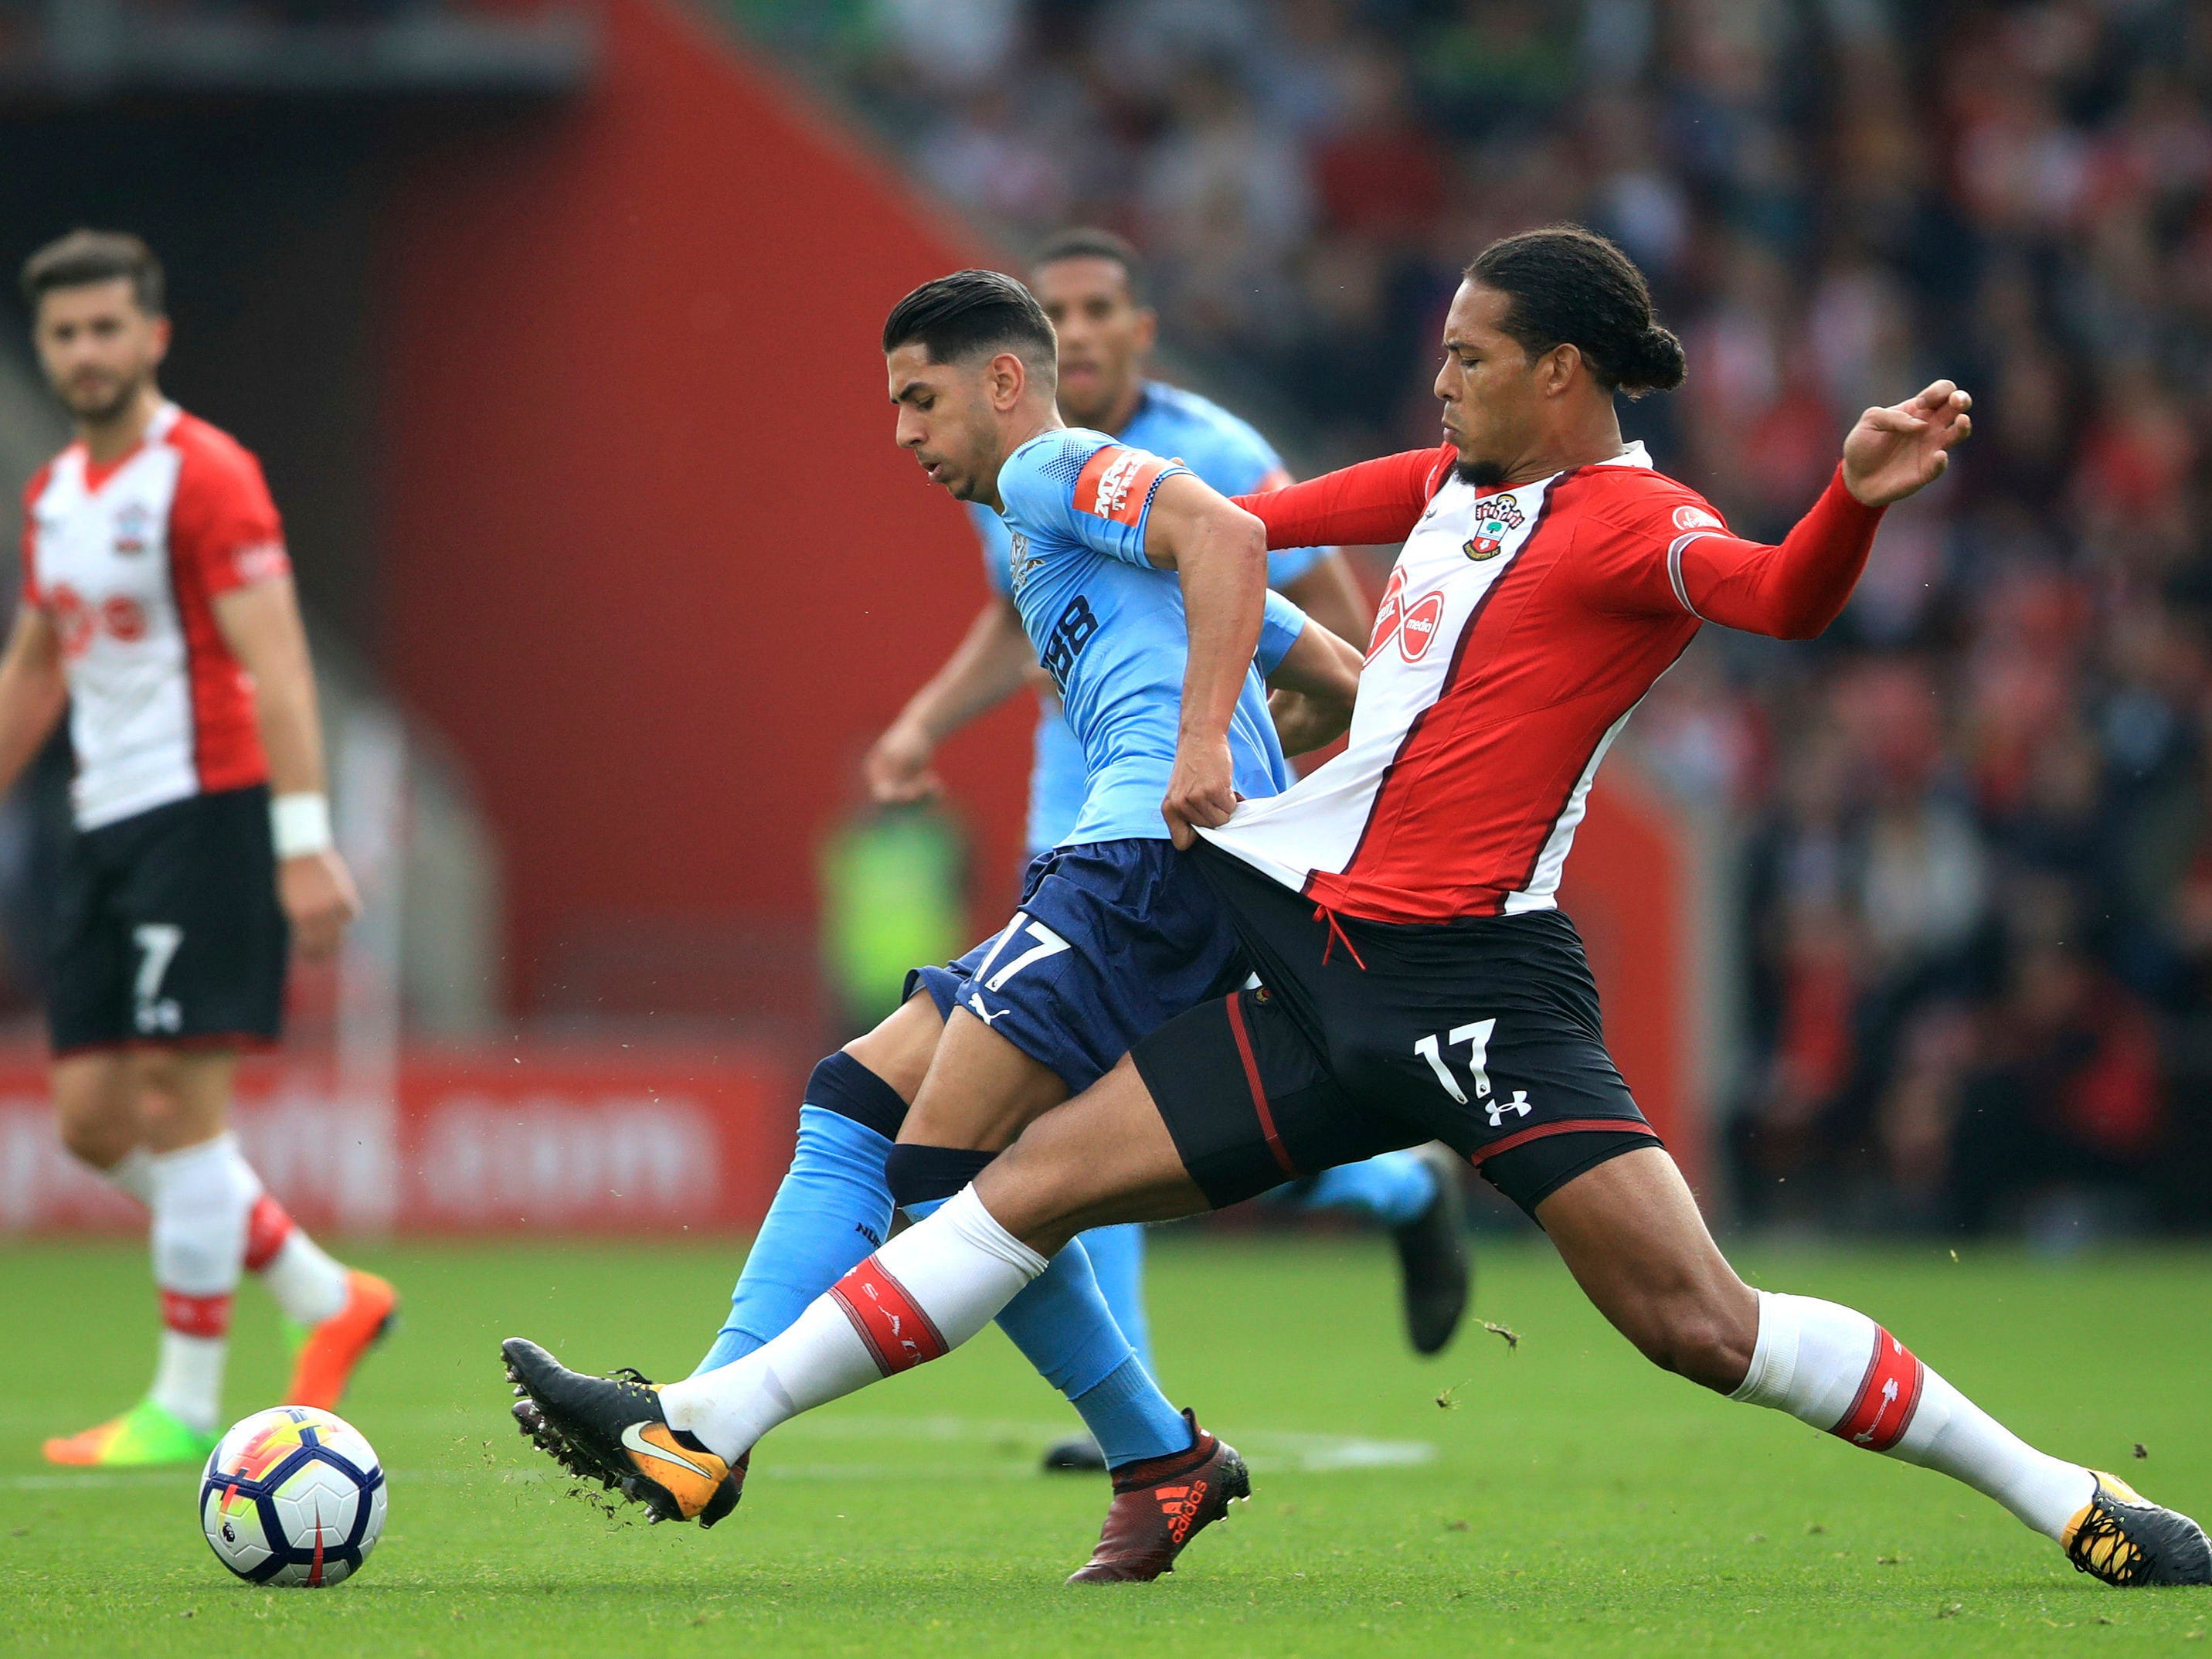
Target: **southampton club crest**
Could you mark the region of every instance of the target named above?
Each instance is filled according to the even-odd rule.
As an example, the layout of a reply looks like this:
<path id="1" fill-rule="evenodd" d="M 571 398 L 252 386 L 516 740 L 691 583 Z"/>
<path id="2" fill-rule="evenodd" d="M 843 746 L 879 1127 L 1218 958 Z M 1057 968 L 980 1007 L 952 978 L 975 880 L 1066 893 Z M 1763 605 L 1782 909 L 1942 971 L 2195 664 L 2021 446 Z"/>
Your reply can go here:
<path id="1" fill-rule="evenodd" d="M 152 532 L 152 515 L 149 508 L 141 503 L 131 502 L 124 505 L 117 514 L 114 521 L 114 550 L 119 555 L 137 555 L 146 551 Z"/>
<path id="2" fill-rule="evenodd" d="M 1494 556 L 1502 550 L 1507 534 L 1523 526 L 1524 517 L 1516 501 L 1508 494 L 1477 502 L 1472 536 L 1463 544 L 1463 552 L 1471 561 L 1480 562 Z"/>

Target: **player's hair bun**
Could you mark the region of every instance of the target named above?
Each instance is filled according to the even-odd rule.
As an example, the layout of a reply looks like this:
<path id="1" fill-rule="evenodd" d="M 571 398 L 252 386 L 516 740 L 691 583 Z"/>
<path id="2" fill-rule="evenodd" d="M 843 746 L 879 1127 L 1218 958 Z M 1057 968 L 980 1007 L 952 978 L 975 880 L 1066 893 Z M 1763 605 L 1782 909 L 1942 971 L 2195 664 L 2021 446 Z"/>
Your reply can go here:
<path id="1" fill-rule="evenodd" d="M 1600 386 L 1630 396 L 1677 388 L 1686 378 L 1686 358 L 1678 337 L 1656 320 L 1646 281 L 1629 257 L 1612 241 L 1580 226 L 1559 225 L 1505 237 L 1487 246 L 1465 270 L 1468 280 L 1507 294 L 1511 303 L 1502 329 L 1533 356 L 1566 343 L 1577 347 Z"/>
<path id="2" fill-rule="evenodd" d="M 1632 394 L 1647 391 L 1670 391 L 1680 386 L 1686 375 L 1686 362 L 1684 349 L 1678 337 L 1669 330 L 1655 323 L 1631 344 L 1623 359 L 1613 366 L 1620 389 Z"/>

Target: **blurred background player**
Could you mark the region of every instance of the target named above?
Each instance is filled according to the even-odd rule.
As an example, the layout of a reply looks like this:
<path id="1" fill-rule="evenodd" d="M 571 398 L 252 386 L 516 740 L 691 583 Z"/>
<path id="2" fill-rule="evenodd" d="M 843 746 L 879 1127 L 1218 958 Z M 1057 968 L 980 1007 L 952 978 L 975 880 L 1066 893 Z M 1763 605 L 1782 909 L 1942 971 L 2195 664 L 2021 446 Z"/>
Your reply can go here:
<path id="1" fill-rule="evenodd" d="M 274 1042 L 281 1026 L 289 933 L 308 957 L 330 956 L 359 906 L 350 874 L 331 844 L 313 680 L 279 520 L 256 459 L 232 439 L 164 399 L 155 378 L 170 341 L 160 264 L 136 236 L 78 230 L 34 253 L 21 278 L 43 371 L 75 423 L 76 439 L 33 477 L 26 493 L 23 597 L 0 666 L 0 791 L 13 784 L 69 707 L 76 769 L 49 1018 L 55 1108 L 68 1149 L 147 1208 L 163 1327 L 159 1368 L 149 1394 L 124 1416 L 44 1447 L 55 1463 L 108 1466 L 199 1462 L 216 1443 L 232 1294 L 243 1268 L 257 1271 L 303 1338 L 287 1401 L 331 1407 L 396 1305 L 389 1284 L 333 1261 L 264 1189 L 227 1125 L 237 1051 Z"/>
<path id="2" fill-rule="evenodd" d="M 1070 426 L 1108 433 L 1138 448 L 1180 459 L 1206 483 L 1229 495 L 1277 488 L 1291 480 L 1276 452 L 1249 423 L 1206 398 L 1147 375 L 1158 324 L 1147 296 L 1141 255 L 1119 235 L 1079 228 L 1048 239 L 1032 260 L 1030 282 L 1059 337 L 1059 410 Z M 871 794 L 882 804 L 911 803 L 938 794 L 943 785 L 931 766 L 939 744 L 1029 684 L 1040 701 L 1025 839 L 1030 857 L 1063 843 L 1076 823 L 1085 791 L 1085 756 L 1041 670 L 1012 599 L 1008 530 L 999 514 L 969 502 L 993 592 L 957 648 L 875 743 L 863 763 Z M 1278 1190 L 1280 1201 L 1299 1209 L 1340 1212 L 1391 1231 L 1401 1263 L 1408 1340 L 1418 1352 L 1432 1355 L 1449 1342 L 1468 1300 L 1468 1261 L 1455 1166 L 1422 1150 L 1407 1150 L 1346 1166 Z M 1269 584 L 1340 639 L 1364 641 L 1374 613 L 1341 551 L 1316 546 L 1270 554 Z M 1129 1224 L 1089 1232 L 1083 1239 L 1108 1304 L 1146 1366 L 1156 1374 L 1142 1291 L 1145 1228 Z M 1105 1468 L 1095 1441 L 1079 1435 L 1048 1449 L 1047 1468 L 1090 1471 Z"/>

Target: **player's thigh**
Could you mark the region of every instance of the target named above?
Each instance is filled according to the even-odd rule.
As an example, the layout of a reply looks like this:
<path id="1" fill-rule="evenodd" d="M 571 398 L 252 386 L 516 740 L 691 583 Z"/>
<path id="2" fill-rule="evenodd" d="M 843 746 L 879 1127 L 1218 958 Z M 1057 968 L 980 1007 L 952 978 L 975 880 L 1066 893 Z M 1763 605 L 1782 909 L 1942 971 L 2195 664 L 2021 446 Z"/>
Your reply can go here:
<path id="1" fill-rule="evenodd" d="M 139 1131 L 149 1150 L 159 1152 L 197 1145 L 222 1133 L 228 1125 L 236 1057 L 233 1052 L 156 1046 L 136 1049 L 130 1056 L 133 1083 L 137 1094 Z"/>
<path id="2" fill-rule="evenodd" d="M 844 1045 L 844 1052 L 884 1081 L 911 1107 L 936 1052 L 945 1027 L 945 1018 L 927 991 L 916 990 L 894 1012 L 867 1033 Z"/>
<path id="3" fill-rule="evenodd" d="M 947 1019 L 934 1055 L 898 1137 L 901 1142 L 995 1152 L 1007 1146 L 1039 1115 L 1067 1098 L 1067 1085 L 1055 1071 L 1016 1046 L 964 1007 L 956 1007 Z"/>
<path id="4" fill-rule="evenodd" d="M 1207 1198 L 1187 1172 L 1178 1147 L 1135 1064 L 1127 1057 L 1086 1091 L 1041 1114 L 976 1179 L 977 1194 L 1002 1227 L 1048 1256 L 1088 1228 L 1120 1223 L 1161 1221 L 1200 1212 L 1209 1207 Z"/>
<path id="5" fill-rule="evenodd" d="M 1610 1322 L 1654 1361 L 1723 1392 L 1738 1386 L 1749 1364 L 1759 1328 L 1756 1296 L 1735 1273 L 1711 1237 L 1695 1200 L 1670 1155 L 1656 1146 L 1645 1146 L 1606 1159 L 1562 1185 L 1535 1206 L 1534 1216 L 1587 1295 Z"/>
<path id="6" fill-rule="evenodd" d="M 131 1056 L 120 1049 L 75 1053 L 55 1060 L 52 1072 L 52 1085 L 60 1139 L 74 1155 L 96 1168 L 109 1169 L 142 1140 Z"/>
<path id="7" fill-rule="evenodd" d="M 1211 1000 L 1151 1033 L 1133 1048 L 1132 1059 L 1191 1182 L 1215 1209 L 1254 1197 L 1289 1181 L 1432 1139 L 1432 1130 L 1345 1091 L 1282 999 L 1266 988 L 1255 988 Z"/>

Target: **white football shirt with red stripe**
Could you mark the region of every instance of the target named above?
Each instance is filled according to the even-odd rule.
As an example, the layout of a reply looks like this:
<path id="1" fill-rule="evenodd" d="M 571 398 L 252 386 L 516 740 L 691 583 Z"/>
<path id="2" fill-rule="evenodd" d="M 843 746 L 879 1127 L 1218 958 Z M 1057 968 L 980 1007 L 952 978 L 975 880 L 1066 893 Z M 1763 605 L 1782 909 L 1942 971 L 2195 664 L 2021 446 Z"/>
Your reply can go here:
<path id="1" fill-rule="evenodd" d="M 1508 489 L 1480 489 L 1455 476 L 1450 447 L 1374 461 L 1271 495 L 1238 498 L 1267 522 L 1270 543 L 1297 537 L 1355 543 L 1405 538 L 1376 619 L 1346 751 L 1274 798 L 1245 803 L 1209 840 L 1332 911 L 1385 922 L 1430 922 L 1550 909 L 1597 768 L 1632 711 L 1708 619 L 1791 636 L 1826 625 L 1861 569 L 1880 513 L 1858 506 L 1838 483 L 1781 548 L 1739 541 L 1695 491 L 1652 470 L 1640 444 L 1620 456 Z"/>
<path id="2" fill-rule="evenodd" d="M 216 628 L 212 605 L 218 595 L 289 571 L 280 520 L 256 459 L 225 433 L 165 403 L 136 448 L 108 467 L 92 465 L 82 443 L 70 446 L 39 472 L 25 492 L 24 599 L 51 617 L 61 638 L 70 701 L 70 732 L 78 766 L 72 796 L 77 826 L 91 830 L 198 793 L 242 787 L 267 781 L 252 682 Z"/>

